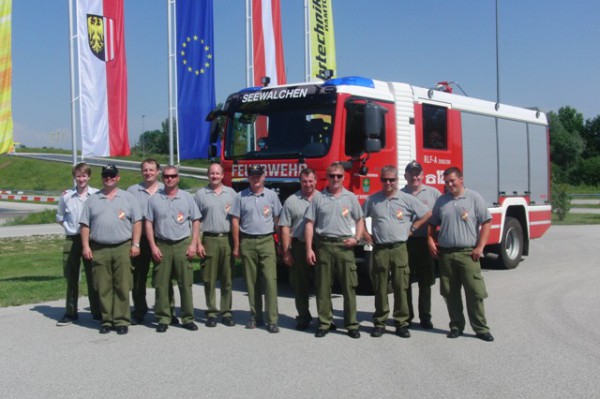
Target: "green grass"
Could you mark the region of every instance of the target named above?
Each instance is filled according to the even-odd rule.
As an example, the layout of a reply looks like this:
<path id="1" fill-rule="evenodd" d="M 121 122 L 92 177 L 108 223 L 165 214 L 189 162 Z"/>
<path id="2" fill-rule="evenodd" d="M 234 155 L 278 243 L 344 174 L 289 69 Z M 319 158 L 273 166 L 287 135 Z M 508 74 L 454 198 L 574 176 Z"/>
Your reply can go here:
<path id="1" fill-rule="evenodd" d="M 0 259 L 0 307 L 23 305 L 22 304 L 36 303 L 64 298 L 66 287 L 62 272 L 62 249 L 64 238 L 55 235 L 0 239 L 0 245 L 2 252 Z M 85 292 L 85 282 L 81 292 Z"/>
<path id="2" fill-rule="evenodd" d="M 38 193 L 57 195 L 72 187 L 73 183 L 71 172 L 72 166 L 67 163 L 2 155 L 0 159 L 0 189 L 9 190 L 32 191 Z M 141 175 L 139 171 L 121 170 L 119 186 L 124 189 L 141 181 Z M 206 184 L 199 180 L 182 177 L 179 185 L 186 190 L 196 190 Z M 101 166 L 92 166 L 92 174 L 90 183 L 91 187 L 101 188 Z"/>
<path id="3" fill-rule="evenodd" d="M 559 221 L 555 214 L 553 214 L 552 219 L 552 225 L 583 225 L 600 224 L 600 214 L 586 214 L 572 213 L 568 213 L 563 221 Z"/>
<path id="4" fill-rule="evenodd" d="M 600 199 L 598 203 L 599 204 L 574 204 L 572 203 L 570 207 L 573 208 L 593 209 L 597 209 L 600 208 Z"/>
<path id="5" fill-rule="evenodd" d="M 28 225 L 39 224 L 50 224 L 56 222 L 56 211 L 52 209 L 48 209 L 41 212 L 34 213 L 24 216 L 17 217 L 5 223 L 5 226 Z"/>

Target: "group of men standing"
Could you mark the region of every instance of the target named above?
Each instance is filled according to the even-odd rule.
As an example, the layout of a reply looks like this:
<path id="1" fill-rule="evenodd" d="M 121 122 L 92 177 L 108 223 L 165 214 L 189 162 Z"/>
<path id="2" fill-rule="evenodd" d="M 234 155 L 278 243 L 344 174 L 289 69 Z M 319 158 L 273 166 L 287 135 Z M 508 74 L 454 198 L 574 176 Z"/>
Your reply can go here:
<path id="1" fill-rule="evenodd" d="M 413 160 L 405 169 L 406 187 L 398 190 L 398 168 L 387 166 L 381 169 L 382 190 L 370 196 L 361 207 L 356 196 L 342 186 L 346 173 L 342 163 L 332 163 L 327 170 L 327 186 L 320 192 L 316 191 L 317 173 L 307 168 L 300 173 L 300 189 L 286 200 L 283 206 L 275 192 L 265 187 L 265 170 L 260 164 L 248 167 L 248 187 L 238 193 L 223 184 L 223 167 L 213 162 L 208 169 L 209 184 L 193 196 L 178 188 L 179 176 L 177 167 L 167 165 L 162 172 L 162 184 L 158 183 L 159 164 L 149 158 L 142 163 L 143 182 L 124 191 L 117 188 L 119 178 L 116 166 L 108 165 L 102 169 L 103 189 L 97 192 L 87 186 L 91 172 L 86 164 L 79 164 L 72 170 L 77 186 L 62 196 L 56 220 L 66 226 L 65 275 L 67 279 L 67 310 L 59 326 L 77 320 L 77 292 L 72 283 L 79 272 L 78 244 L 84 259 L 92 314 L 103 322 L 99 332 L 125 334 L 130 323 L 143 323 L 147 308 L 145 287 L 151 258 L 154 262 L 153 279 L 156 295 L 156 332 L 165 332 L 169 325 L 180 323 L 174 312 L 172 280 L 177 282 L 181 299 L 181 324 L 188 330 L 195 330 L 192 294 L 192 260 L 197 255 L 203 259 L 202 276 L 207 307 L 206 327 L 216 327 L 219 315 L 224 326 L 233 326 L 231 284 L 233 261 L 241 256 L 248 293 L 250 316 L 245 326 L 249 330 L 264 326 L 263 293 L 267 332 L 279 333 L 277 297 L 277 252 L 289 268 L 298 314 L 295 328 L 306 331 L 313 319 L 309 309 L 309 297 L 314 274 L 317 304 L 318 324 L 315 336 L 321 338 L 337 328 L 333 321 L 331 294 L 334 278 L 339 281 L 344 300 L 344 326 L 350 338 L 360 338 L 356 305 L 357 269 L 353 248 L 363 241 L 373 246 L 372 282 L 375 293 L 372 337 L 382 337 L 389 316 L 388 285 L 391 277 L 394 299 L 392 315 L 398 336 L 408 339 L 411 322 L 414 317 L 410 284 L 412 272 L 419 284 L 418 312 L 422 329 L 431 329 L 431 287 L 434 283 L 434 259 L 439 259 L 441 293 L 446 301 L 450 317 L 449 339 L 460 336 L 465 327 L 462 305 L 461 286 L 465 291 L 469 319 L 477 337 L 487 341 L 493 341 L 485 320 L 483 300 L 487 295 L 479 264 L 489 233 L 490 214 L 480 195 L 464 187 L 462 173 L 458 168 L 449 168 L 443 173 L 447 191 L 443 196 L 437 189 L 424 185 L 422 166 Z M 133 319 L 129 313 L 129 292 L 133 288 Z M 218 279 L 222 298 L 218 308 L 215 292 Z M 371 217 L 370 233 L 365 227 L 365 217 Z M 68 203 L 75 204 L 69 212 L 63 211 Z M 279 232 L 279 249 L 273 238 Z"/>

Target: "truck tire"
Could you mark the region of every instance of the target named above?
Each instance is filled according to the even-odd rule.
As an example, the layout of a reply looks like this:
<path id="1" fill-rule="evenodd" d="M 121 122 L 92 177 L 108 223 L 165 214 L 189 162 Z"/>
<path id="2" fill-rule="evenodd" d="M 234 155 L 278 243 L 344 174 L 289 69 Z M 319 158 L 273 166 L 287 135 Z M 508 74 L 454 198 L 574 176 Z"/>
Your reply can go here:
<path id="1" fill-rule="evenodd" d="M 523 237 L 523 233 L 521 225 L 518 220 L 512 217 L 507 217 L 505 221 L 504 229 L 499 246 L 498 255 L 498 265 L 507 269 L 513 269 L 517 267 L 521 260 L 524 246 Z"/>

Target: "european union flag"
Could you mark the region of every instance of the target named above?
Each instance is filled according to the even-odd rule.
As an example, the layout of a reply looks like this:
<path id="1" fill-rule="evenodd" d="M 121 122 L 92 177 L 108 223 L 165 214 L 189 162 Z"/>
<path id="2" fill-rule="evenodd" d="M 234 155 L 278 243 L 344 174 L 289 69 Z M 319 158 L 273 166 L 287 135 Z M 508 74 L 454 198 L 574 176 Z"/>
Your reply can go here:
<path id="1" fill-rule="evenodd" d="M 177 118 L 180 159 L 208 158 L 208 153 L 211 123 L 205 120 L 209 112 L 215 108 L 214 59 L 213 32 L 213 0 L 177 0 L 176 7 L 177 69 L 177 105 L 178 113 Z"/>

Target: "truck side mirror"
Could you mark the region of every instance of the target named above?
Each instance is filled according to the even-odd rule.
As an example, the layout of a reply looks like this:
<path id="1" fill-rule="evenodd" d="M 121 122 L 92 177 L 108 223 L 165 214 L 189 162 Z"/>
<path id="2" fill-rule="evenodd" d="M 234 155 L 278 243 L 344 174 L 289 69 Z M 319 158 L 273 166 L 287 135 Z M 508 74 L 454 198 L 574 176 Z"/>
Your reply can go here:
<path id="1" fill-rule="evenodd" d="M 372 102 L 366 102 L 364 110 L 364 128 L 365 134 L 367 138 L 379 138 L 384 131 L 385 122 L 384 118 L 387 111 L 382 107 Z"/>
<path id="2" fill-rule="evenodd" d="M 386 109 L 372 102 L 366 102 L 364 110 L 364 129 L 365 135 L 364 148 L 367 153 L 378 152 L 381 150 L 381 135 L 385 133 L 385 117 Z"/>

